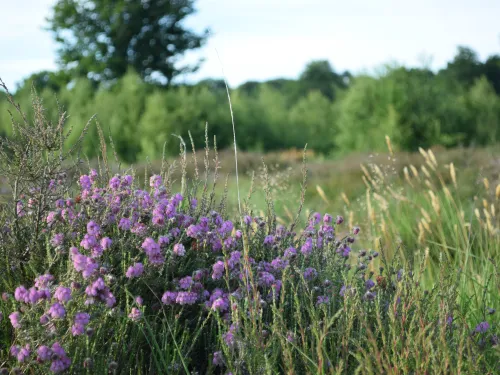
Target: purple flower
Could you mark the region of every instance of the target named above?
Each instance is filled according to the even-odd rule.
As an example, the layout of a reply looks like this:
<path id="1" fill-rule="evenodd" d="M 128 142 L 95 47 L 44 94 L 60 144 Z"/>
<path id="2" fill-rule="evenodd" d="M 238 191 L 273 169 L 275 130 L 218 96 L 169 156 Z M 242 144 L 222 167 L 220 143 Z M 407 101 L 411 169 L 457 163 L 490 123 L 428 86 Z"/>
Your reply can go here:
<path id="1" fill-rule="evenodd" d="M 187 304 L 190 305 L 195 303 L 198 297 L 197 293 L 191 292 L 178 292 L 177 295 L 176 299 L 176 303 L 183 305 Z"/>
<path id="2" fill-rule="evenodd" d="M 157 188 L 159 188 L 160 187 L 162 183 L 162 179 L 160 175 L 154 175 L 150 177 L 150 187 Z"/>
<path id="3" fill-rule="evenodd" d="M 96 246 L 97 244 L 97 240 L 95 236 L 91 234 L 85 234 L 83 239 L 80 243 L 80 247 L 81 245 L 84 249 L 88 250 Z"/>
<path id="4" fill-rule="evenodd" d="M 118 223 L 118 228 L 122 230 L 130 230 L 131 226 L 131 222 L 130 219 L 126 218 L 121 218 L 119 224 Z"/>
<path id="5" fill-rule="evenodd" d="M 485 321 L 483 321 L 476 326 L 475 331 L 475 332 L 479 333 L 483 333 L 487 332 L 490 327 L 489 323 Z"/>
<path id="6" fill-rule="evenodd" d="M 49 274 L 43 274 L 45 275 L 41 275 L 35 278 L 35 287 L 40 288 L 44 288 L 48 286 L 50 282 L 54 280 L 54 276 L 53 276 Z"/>
<path id="7" fill-rule="evenodd" d="M 212 279 L 217 280 L 221 278 L 222 278 L 224 271 L 225 267 L 224 262 L 220 261 L 218 261 L 211 267 L 213 268 Z"/>
<path id="8" fill-rule="evenodd" d="M 213 353 L 213 365 L 216 366 L 222 366 L 224 363 L 223 356 L 221 351 L 218 351 Z"/>
<path id="9" fill-rule="evenodd" d="M 317 277 L 317 273 L 316 269 L 312 268 L 306 268 L 306 269 L 304 272 L 304 278 L 307 280 L 312 280 Z"/>
<path id="10" fill-rule="evenodd" d="M 88 313 L 84 313 L 80 312 L 75 315 L 74 322 L 78 324 L 87 325 L 90 321 L 90 316 Z"/>
<path id="11" fill-rule="evenodd" d="M 50 360 L 52 355 L 52 350 L 48 347 L 44 345 L 41 345 L 37 350 L 37 352 L 38 360 L 44 362 Z"/>
<path id="12" fill-rule="evenodd" d="M 64 235 L 62 233 L 58 233 L 54 235 L 51 240 L 51 244 L 55 247 L 61 246 L 63 243 L 64 239 Z"/>
<path id="13" fill-rule="evenodd" d="M 140 310 L 135 307 L 134 306 L 131 310 L 131 311 L 128 316 L 130 319 L 134 321 L 138 321 L 142 316 L 142 314 L 141 310 Z"/>
<path id="14" fill-rule="evenodd" d="M 144 270 L 143 264 L 141 263 L 135 263 L 134 265 L 129 267 L 126 272 L 126 277 L 130 279 L 133 278 L 141 276 Z"/>
<path id="15" fill-rule="evenodd" d="M 273 244 L 275 239 L 274 236 L 270 235 L 269 235 L 265 237 L 264 241 L 264 245 L 267 245 L 268 246 Z"/>
<path id="16" fill-rule="evenodd" d="M 223 312 L 228 310 L 229 308 L 229 303 L 227 299 L 228 298 L 219 297 L 221 298 L 218 298 L 213 302 L 211 308 L 213 309 L 211 310 Z"/>
<path id="17" fill-rule="evenodd" d="M 271 273 L 264 271 L 260 273 L 259 278 L 261 284 L 265 286 L 270 286 L 275 282 L 275 278 L 274 277 Z"/>
<path id="18" fill-rule="evenodd" d="M 166 305 L 170 305 L 174 304 L 177 298 L 177 292 L 167 291 L 163 294 L 161 301 L 162 299 L 162 303 Z"/>
<path id="19" fill-rule="evenodd" d="M 82 189 L 83 190 L 90 190 L 92 185 L 92 182 L 88 175 L 83 175 L 81 176 L 80 177 L 79 182 Z"/>
<path id="20" fill-rule="evenodd" d="M 54 294 L 54 296 L 58 301 L 63 303 L 67 302 L 72 298 L 71 295 L 71 290 L 72 289 L 61 286 L 59 286 L 56 290 Z"/>
<path id="21" fill-rule="evenodd" d="M 312 223 L 316 225 L 317 223 L 318 225 L 321 219 L 321 214 L 319 212 L 315 212 L 312 216 Z"/>
<path id="22" fill-rule="evenodd" d="M 9 315 L 9 318 L 13 327 L 17 329 L 22 327 L 21 326 L 20 322 L 21 314 L 18 312 L 14 312 Z"/>
<path id="23" fill-rule="evenodd" d="M 57 342 L 52 345 L 51 350 L 55 356 L 52 356 L 52 363 L 50 369 L 53 373 L 59 373 L 64 371 L 69 368 L 71 364 L 71 360 L 67 356 L 64 350 L 58 342 Z"/>
<path id="24" fill-rule="evenodd" d="M 328 224 L 332 222 L 332 216 L 328 214 L 325 214 L 323 217 L 323 222 L 326 224 Z"/>
<path id="25" fill-rule="evenodd" d="M 329 297 L 327 296 L 318 296 L 317 299 L 316 306 L 318 306 L 322 304 L 328 304 L 329 302 Z"/>
<path id="26" fill-rule="evenodd" d="M 366 279 L 365 286 L 367 290 L 368 290 L 372 289 L 375 285 L 374 281 L 370 279 L 368 279 L 367 281 Z"/>
<path id="27" fill-rule="evenodd" d="M 49 323 L 49 317 L 45 314 L 44 314 L 40 317 L 39 322 L 40 320 L 40 324 L 45 325 L 48 323 Z"/>
<path id="28" fill-rule="evenodd" d="M 312 253 L 313 245 L 312 238 L 308 238 L 301 248 L 301 252 L 304 256 L 308 256 Z"/>
<path id="29" fill-rule="evenodd" d="M 188 276 L 185 277 L 179 280 L 179 284 L 181 288 L 186 290 L 190 288 L 193 284 L 193 280 L 192 277 Z"/>
<path id="30" fill-rule="evenodd" d="M 228 261 L 228 265 L 230 269 L 233 269 L 236 265 L 240 263 L 241 257 L 241 252 L 237 251 L 233 251 L 230 255 L 230 257 Z"/>
<path id="31" fill-rule="evenodd" d="M 185 255 L 185 249 L 183 245 L 179 243 L 177 243 L 176 245 L 175 243 L 173 250 L 174 254 L 181 257 Z"/>
<path id="32" fill-rule="evenodd" d="M 112 241 L 110 238 L 106 237 L 105 237 L 101 239 L 100 244 L 103 250 L 105 250 L 111 247 Z"/>
<path id="33" fill-rule="evenodd" d="M 284 253 L 284 258 L 287 259 L 289 259 L 295 257 L 297 253 L 296 249 L 292 247 L 287 248 Z"/>
<path id="34" fill-rule="evenodd" d="M 360 232 L 360 228 L 356 226 L 353 228 L 353 234 L 356 235 Z"/>
<path id="35" fill-rule="evenodd" d="M 243 219 L 244 223 L 248 226 L 252 223 L 252 219 L 251 216 L 247 215 L 245 215 Z"/>
<path id="36" fill-rule="evenodd" d="M 28 359 L 31 353 L 29 344 L 28 344 L 21 348 L 20 349 L 16 356 L 18 361 L 18 362 L 22 363 L 27 359 Z"/>
<path id="37" fill-rule="evenodd" d="M 28 303 L 28 292 L 26 288 L 22 285 L 18 287 L 15 290 L 14 296 L 16 300 L 20 302 L 24 302 Z"/>
<path id="38" fill-rule="evenodd" d="M 337 216 L 336 219 L 336 224 L 339 225 L 343 223 L 344 221 L 343 217 L 341 216 Z"/>
<path id="39" fill-rule="evenodd" d="M 48 314 L 54 319 L 60 319 L 64 317 L 66 313 L 64 306 L 57 302 L 53 304 L 48 311 Z"/>
<path id="40" fill-rule="evenodd" d="M 87 233 L 90 235 L 95 236 L 99 236 L 100 232 L 100 226 L 96 223 L 94 221 L 90 221 L 87 225 Z"/>
<path id="41" fill-rule="evenodd" d="M 115 176 L 110 179 L 109 184 L 110 189 L 115 190 L 117 190 L 119 188 L 120 184 L 120 178 L 117 176 Z"/>

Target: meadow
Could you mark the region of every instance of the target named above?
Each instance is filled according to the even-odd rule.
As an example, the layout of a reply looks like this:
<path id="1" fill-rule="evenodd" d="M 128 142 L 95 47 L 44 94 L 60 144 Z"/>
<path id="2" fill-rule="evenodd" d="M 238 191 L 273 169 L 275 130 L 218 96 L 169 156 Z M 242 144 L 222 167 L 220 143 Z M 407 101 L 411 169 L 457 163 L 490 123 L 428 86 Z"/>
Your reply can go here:
<path id="1" fill-rule="evenodd" d="M 34 98 L 33 119 L 23 116 L 20 108 L 12 129 L 16 136 L 2 141 L 1 173 L 7 187 L 2 198 L 0 244 L 0 374 L 433 374 L 495 374 L 500 372 L 499 319 L 500 270 L 498 265 L 500 193 L 499 148 L 422 149 L 417 153 L 393 152 L 390 138 L 386 138 L 387 153 L 353 155 L 332 160 L 301 149 L 265 154 L 239 152 L 237 182 L 234 153 L 229 150 L 218 152 L 208 130 L 205 149 L 194 152 L 180 140 L 180 157 L 124 166 L 114 159 L 113 141 L 100 136 L 100 158 L 88 160 L 78 153 L 87 129 L 69 146 L 65 118 L 46 119 L 41 102 Z"/>

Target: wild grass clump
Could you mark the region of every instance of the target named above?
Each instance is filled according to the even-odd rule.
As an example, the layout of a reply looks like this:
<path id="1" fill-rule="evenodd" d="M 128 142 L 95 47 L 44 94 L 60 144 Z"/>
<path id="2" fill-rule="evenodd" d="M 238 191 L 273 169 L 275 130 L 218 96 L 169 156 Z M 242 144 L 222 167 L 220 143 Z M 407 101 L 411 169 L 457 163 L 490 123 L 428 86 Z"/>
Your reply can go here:
<path id="1" fill-rule="evenodd" d="M 442 373 L 485 374 L 499 371 L 498 319 L 493 307 L 460 303 L 462 273 L 445 257 L 435 262 L 438 272 L 433 286 L 424 281 L 429 251 L 419 263 L 400 257 L 390 257 L 382 249 L 368 250 L 356 246 L 360 228 L 346 229 L 343 217 L 317 213 L 310 215 L 304 228 L 297 227 L 307 184 L 305 167 L 296 220 L 286 227 L 277 223 L 273 198 L 267 185 L 267 213 L 259 217 L 249 210 L 252 190 L 242 205 L 242 216 L 230 217 L 226 211 L 226 194 L 216 197 L 219 162 L 217 152 L 211 161 L 207 136 L 204 173 L 195 169 L 194 178 L 187 179 L 185 146 L 181 141 L 180 192 L 174 191 L 173 171 L 176 166 L 162 163 L 161 173 L 139 177 L 130 169 L 111 174 L 103 139 L 100 167 L 80 174 L 73 189 L 69 180 L 59 176 L 69 164 L 60 157 L 62 148 L 53 148 L 50 136 L 62 143 L 64 136 L 62 122 L 55 127 L 46 121 L 25 122 L 26 132 L 8 144 L 1 156 L 13 189 L 13 198 L 4 202 L 1 242 L 0 373 L 143 374 L 409 374 Z M 33 154 L 45 172 L 26 180 Z M 498 269 L 490 275 L 492 282 L 498 282 Z M 264 166 L 264 181 L 270 181 Z M 481 317 L 472 313 L 482 309 Z"/>

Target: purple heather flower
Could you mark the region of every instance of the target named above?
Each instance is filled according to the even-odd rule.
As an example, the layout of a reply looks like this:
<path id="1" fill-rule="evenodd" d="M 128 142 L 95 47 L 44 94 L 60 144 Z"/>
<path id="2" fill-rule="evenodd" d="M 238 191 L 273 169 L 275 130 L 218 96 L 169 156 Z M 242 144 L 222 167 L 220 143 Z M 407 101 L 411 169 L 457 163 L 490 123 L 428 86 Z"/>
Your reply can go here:
<path id="1" fill-rule="evenodd" d="M 157 188 L 159 188 L 160 187 L 162 183 L 162 179 L 160 175 L 154 175 L 150 177 L 150 187 Z"/>
<path id="2" fill-rule="evenodd" d="M 221 351 L 218 351 L 213 353 L 213 365 L 216 366 L 221 366 L 224 364 L 223 355 Z"/>
<path id="3" fill-rule="evenodd" d="M 307 280 L 312 280 L 317 277 L 317 273 L 316 269 L 312 268 L 306 268 L 306 269 L 304 272 L 304 278 Z"/>
<path id="4" fill-rule="evenodd" d="M 53 373 L 59 373 L 64 371 L 69 368 L 71 364 L 71 360 L 67 356 L 64 350 L 58 342 L 56 342 L 51 346 L 52 352 L 56 356 L 52 358 L 52 363 L 50 369 Z"/>
<path id="5" fill-rule="evenodd" d="M 131 186 L 133 181 L 133 177 L 130 175 L 125 175 L 122 180 L 122 184 L 125 186 Z"/>
<path id="6" fill-rule="evenodd" d="M 274 242 L 274 236 L 270 235 L 269 235 L 265 237 L 264 241 L 264 245 L 268 245 L 268 246 L 273 244 Z"/>
<path id="7" fill-rule="evenodd" d="M 287 259 L 289 259 L 295 257 L 297 253 L 296 249 L 292 247 L 287 248 L 284 253 L 284 258 Z"/>
<path id="8" fill-rule="evenodd" d="M 29 343 L 23 347 L 22 346 L 16 356 L 18 361 L 18 362 L 22 363 L 27 359 L 28 359 L 31 354 Z"/>
<path id="9" fill-rule="evenodd" d="M 317 299 L 316 306 L 318 306 L 322 304 L 328 304 L 329 302 L 329 297 L 327 296 L 318 296 Z"/>
<path id="10" fill-rule="evenodd" d="M 49 224 L 50 224 L 54 221 L 55 221 L 57 217 L 57 213 L 52 211 L 53 212 L 49 212 L 46 218 L 46 222 Z"/>
<path id="11" fill-rule="evenodd" d="M 35 278 L 35 287 L 40 288 L 44 288 L 48 286 L 50 282 L 54 280 L 54 276 L 53 276 L 49 274 L 43 274 L 45 275 L 41 275 Z"/>
<path id="12" fill-rule="evenodd" d="M 97 245 L 97 240 L 95 236 L 91 234 L 85 234 L 83 239 L 80 243 L 80 247 L 81 245 L 84 249 L 88 250 L 92 248 Z"/>
<path id="13" fill-rule="evenodd" d="M 483 321 L 476 326 L 475 331 L 476 332 L 480 333 L 484 333 L 487 332 L 490 327 L 489 323 L 485 321 Z"/>
<path id="14" fill-rule="evenodd" d="M 364 299 L 369 301 L 373 301 L 375 299 L 376 295 L 376 293 L 375 292 L 367 291 L 364 295 Z"/>
<path id="15" fill-rule="evenodd" d="M 308 256 L 311 255 L 313 247 L 313 245 L 312 238 L 308 238 L 301 248 L 301 252 L 304 256 Z"/>
<path id="16" fill-rule="evenodd" d="M 312 223 L 315 224 L 315 225 L 320 223 L 321 218 L 321 214 L 319 212 L 315 212 L 312 216 Z"/>
<path id="17" fill-rule="evenodd" d="M 367 290 L 368 290 L 372 289 L 375 285 L 374 281 L 370 279 L 368 279 L 367 281 L 366 279 L 365 286 Z"/>
<path id="18" fill-rule="evenodd" d="M 170 242 L 170 237 L 168 236 L 160 236 L 158 240 L 158 244 L 162 247 L 169 244 Z"/>
<path id="19" fill-rule="evenodd" d="M 141 296 L 137 296 L 136 298 L 135 296 L 135 303 L 140 306 L 144 305 L 143 304 L 143 300 Z"/>
<path id="20" fill-rule="evenodd" d="M 353 234 L 356 235 L 360 232 L 360 228 L 356 226 L 353 228 Z"/>
<path id="21" fill-rule="evenodd" d="M 231 251 L 230 257 L 228 261 L 228 265 L 230 269 L 233 269 L 236 265 L 240 263 L 241 257 L 241 252 L 237 251 L 233 251 L 232 253 Z"/>
<path id="22" fill-rule="evenodd" d="M 71 289 L 66 287 L 60 286 L 58 286 L 54 294 L 54 296 L 58 301 L 63 303 L 67 302 L 72 298 L 71 295 Z"/>
<path id="23" fill-rule="evenodd" d="M 9 316 L 10 321 L 12 326 L 17 329 L 22 327 L 21 326 L 20 321 L 21 315 L 18 311 L 11 313 Z"/>
<path id="24" fill-rule="evenodd" d="M 51 240 L 51 244 L 55 247 L 61 246 L 63 243 L 64 238 L 64 234 L 60 233 L 58 233 L 54 235 Z"/>
<path id="25" fill-rule="evenodd" d="M 336 224 L 339 225 L 343 223 L 344 221 L 343 217 L 339 215 L 339 216 L 336 217 Z"/>
<path id="26" fill-rule="evenodd" d="M 48 314 L 54 319 L 60 319 L 64 317 L 66 313 L 64 306 L 57 302 L 53 304 L 48 311 Z"/>
<path id="27" fill-rule="evenodd" d="M 131 222 L 130 219 L 126 218 L 121 218 L 118 225 L 118 228 L 122 230 L 130 230 L 131 226 Z"/>
<path id="28" fill-rule="evenodd" d="M 183 305 L 187 304 L 190 305 L 195 303 L 198 297 L 197 293 L 191 292 L 178 292 L 177 295 L 176 299 L 176 303 Z"/>
<path id="29" fill-rule="evenodd" d="M 183 245 L 179 243 L 177 243 L 176 245 L 175 243 L 173 250 L 174 254 L 181 257 L 185 255 L 185 249 Z"/>
<path id="30" fill-rule="evenodd" d="M 211 267 L 213 268 L 212 279 L 216 280 L 221 278 L 223 275 L 225 267 L 224 262 L 220 261 L 218 261 Z"/>
<path id="31" fill-rule="evenodd" d="M 23 302 L 28 302 L 28 290 L 22 285 L 18 287 L 15 290 L 14 296 L 16 301 Z"/>
<path id="32" fill-rule="evenodd" d="M 100 226 L 96 223 L 93 221 L 89 221 L 87 225 L 87 233 L 90 235 L 95 236 L 99 236 L 100 232 Z"/>
<path id="33" fill-rule="evenodd" d="M 161 301 L 162 299 L 162 303 L 166 305 L 170 305 L 174 304 L 177 298 L 177 292 L 167 291 L 163 294 Z"/>
<path id="34" fill-rule="evenodd" d="M 49 323 L 49 317 L 45 314 L 44 314 L 40 317 L 39 322 L 40 320 L 40 324 L 44 325 L 48 323 Z"/>
<path id="35" fill-rule="evenodd" d="M 100 242 L 100 246 L 101 246 L 103 250 L 106 250 L 110 248 L 112 243 L 112 240 L 108 237 L 103 237 Z"/>
<path id="36" fill-rule="evenodd" d="M 115 190 L 117 190 L 119 188 L 120 184 L 120 178 L 117 176 L 115 176 L 110 179 L 109 184 L 110 189 Z"/>
<path id="37" fill-rule="evenodd" d="M 179 286 L 183 289 L 187 290 L 193 285 L 193 281 L 192 277 L 188 276 L 185 277 L 179 280 Z"/>
<path id="38" fill-rule="evenodd" d="M 323 222 L 326 224 L 328 224 L 332 222 L 332 216 L 328 214 L 325 214 L 323 217 Z"/>
<path id="39" fill-rule="evenodd" d="M 126 277 L 130 279 L 136 277 L 138 277 L 143 274 L 144 268 L 142 264 L 143 263 L 135 263 L 134 265 L 129 267 L 126 272 Z"/>
<path id="40" fill-rule="evenodd" d="M 229 308 L 229 304 L 227 298 L 222 298 L 222 297 L 216 299 L 211 306 L 212 310 L 217 311 L 223 312 L 228 310 Z"/>
<path id="41" fill-rule="evenodd" d="M 37 359 L 42 362 L 44 362 L 50 360 L 52 355 L 52 350 L 48 347 L 44 345 L 41 345 L 37 350 Z"/>
<path id="42" fill-rule="evenodd" d="M 243 219 L 244 223 L 248 226 L 252 223 L 252 219 L 251 216 L 247 215 L 245 215 Z"/>
<path id="43" fill-rule="evenodd" d="M 259 278 L 260 283 L 265 286 L 270 286 L 275 282 L 275 278 L 274 277 L 271 273 L 264 271 L 260 273 Z"/>
<path id="44" fill-rule="evenodd" d="M 92 185 L 92 182 L 88 175 L 81 175 L 79 181 L 80 185 L 83 190 L 90 190 Z"/>
<path id="45" fill-rule="evenodd" d="M 142 316 L 142 314 L 141 310 L 140 310 L 135 307 L 134 306 L 131 310 L 131 311 L 128 316 L 130 319 L 134 321 L 138 321 Z"/>

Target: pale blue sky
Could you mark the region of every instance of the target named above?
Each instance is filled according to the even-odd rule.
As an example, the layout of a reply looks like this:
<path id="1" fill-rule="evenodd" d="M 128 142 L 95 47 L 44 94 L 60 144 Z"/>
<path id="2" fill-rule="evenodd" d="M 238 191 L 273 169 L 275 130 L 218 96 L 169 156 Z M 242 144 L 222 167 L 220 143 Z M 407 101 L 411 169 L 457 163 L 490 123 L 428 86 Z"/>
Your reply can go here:
<path id="1" fill-rule="evenodd" d="M 492 53 L 500 53 L 500 0 L 423 0 L 415 1 L 393 0 L 351 0 L 198 0 L 198 13 L 189 19 L 188 24 L 198 29 L 209 26 L 214 34 L 207 45 L 201 52 L 187 56 L 188 60 L 200 56 L 206 59 L 200 71 L 185 80 L 221 76 L 221 65 L 216 54 L 218 50 L 229 84 L 236 85 L 248 80 L 262 80 L 278 77 L 297 77 L 307 62 L 314 59 L 328 59 L 337 71 L 349 70 L 353 72 L 372 71 L 386 62 L 396 62 L 408 65 L 420 65 L 426 60 L 435 69 L 442 67 L 455 53 L 457 45 L 467 45 L 476 50 L 482 60 Z M 54 0 L 1 0 L 0 43 L 0 76 L 13 89 L 16 82 L 34 72 L 46 69 L 55 69 L 55 47 L 50 34 L 41 28 Z"/>

